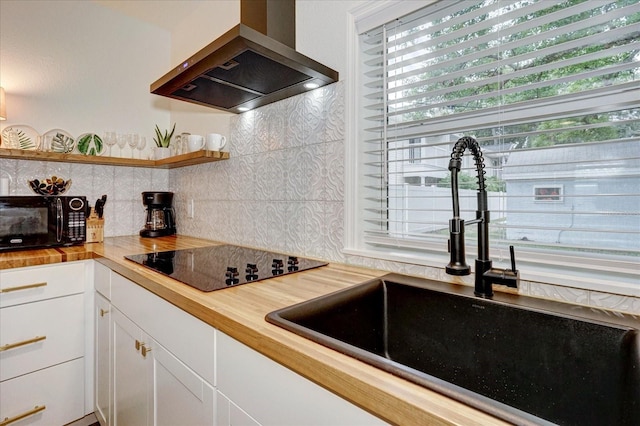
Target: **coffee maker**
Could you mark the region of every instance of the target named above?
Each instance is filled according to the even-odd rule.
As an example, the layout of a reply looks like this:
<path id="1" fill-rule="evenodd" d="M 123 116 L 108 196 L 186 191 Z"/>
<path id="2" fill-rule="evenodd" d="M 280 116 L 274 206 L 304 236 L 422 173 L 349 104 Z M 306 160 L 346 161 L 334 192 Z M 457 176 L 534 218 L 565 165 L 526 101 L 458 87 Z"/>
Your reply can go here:
<path id="1" fill-rule="evenodd" d="M 172 206 L 173 192 L 162 192 L 150 191 L 148 192 L 142 192 L 142 200 L 146 210 L 146 220 L 144 228 L 140 232 L 141 237 L 158 237 L 172 235 L 176 233 L 175 218 L 175 212 Z"/>

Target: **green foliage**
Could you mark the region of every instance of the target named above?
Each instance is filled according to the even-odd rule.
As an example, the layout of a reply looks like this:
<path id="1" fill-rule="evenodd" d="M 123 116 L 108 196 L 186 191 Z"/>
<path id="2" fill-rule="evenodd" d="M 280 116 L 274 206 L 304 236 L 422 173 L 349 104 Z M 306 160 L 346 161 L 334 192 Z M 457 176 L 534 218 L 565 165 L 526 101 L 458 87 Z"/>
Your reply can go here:
<path id="1" fill-rule="evenodd" d="M 155 129 L 156 137 L 155 136 L 154 141 L 158 147 L 165 147 L 165 148 L 170 146 L 171 139 L 175 131 L 176 122 L 173 127 L 170 133 L 166 129 L 164 134 L 160 131 L 158 126 L 156 125 Z"/>

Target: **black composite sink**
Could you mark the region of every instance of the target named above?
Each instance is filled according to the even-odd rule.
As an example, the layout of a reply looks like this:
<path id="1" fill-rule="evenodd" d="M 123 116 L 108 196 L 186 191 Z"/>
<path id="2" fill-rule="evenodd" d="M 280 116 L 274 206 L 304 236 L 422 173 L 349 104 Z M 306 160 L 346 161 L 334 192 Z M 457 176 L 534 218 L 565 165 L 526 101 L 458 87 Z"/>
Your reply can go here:
<path id="1" fill-rule="evenodd" d="M 472 288 L 391 274 L 382 278 L 267 314 L 268 321 L 312 340 L 451 397 L 516 424 L 609 425 L 640 425 L 640 320 L 636 317 L 510 294 L 498 294 L 491 300 L 474 297 Z"/>

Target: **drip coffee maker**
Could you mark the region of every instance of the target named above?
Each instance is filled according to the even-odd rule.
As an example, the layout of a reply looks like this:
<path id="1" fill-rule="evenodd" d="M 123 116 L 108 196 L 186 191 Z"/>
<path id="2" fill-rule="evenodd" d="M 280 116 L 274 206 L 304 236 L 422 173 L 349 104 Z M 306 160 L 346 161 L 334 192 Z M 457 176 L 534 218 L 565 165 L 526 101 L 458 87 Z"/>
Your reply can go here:
<path id="1" fill-rule="evenodd" d="M 140 232 L 141 237 L 158 237 L 172 235 L 176 233 L 175 218 L 175 212 L 172 206 L 173 192 L 162 192 L 150 191 L 148 192 L 142 192 L 142 200 L 146 210 L 146 220 L 144 228 Z"/>

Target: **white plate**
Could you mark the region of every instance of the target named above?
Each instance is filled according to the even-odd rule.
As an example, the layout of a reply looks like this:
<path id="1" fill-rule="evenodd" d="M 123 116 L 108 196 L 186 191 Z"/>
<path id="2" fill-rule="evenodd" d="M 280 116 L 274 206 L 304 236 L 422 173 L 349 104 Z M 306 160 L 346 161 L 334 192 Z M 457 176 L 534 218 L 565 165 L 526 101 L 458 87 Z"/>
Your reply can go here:
<path id="1" fill-rule="evenodd" d="M 76 149 L 81 153 L 87 155 L 96 156 L 100 155 L 104 152 L 105 148 L 104 142 L 102 140 L 99 136 L 93 133 L 85 133 L 76 138 Z"/>
<path id="2" fill-rule="evenodd" d="M 1 148 L 10 149 L 37 150 L 40 143 L 40 137 L 36 130 L 29 126 L 23 125 L 13 125 L 5 128 L 2 132 L 2 139 Z"/>
<path id="3" fill-rule="evenodd" d="M 61 129 L 52 129 L 43 134 L 42 140 L 43 142 L 43 150 L 48 151 L 62 153 L 67 153 L 72 152 L 75 145 L 75 141 L 69 132 Z"/>

